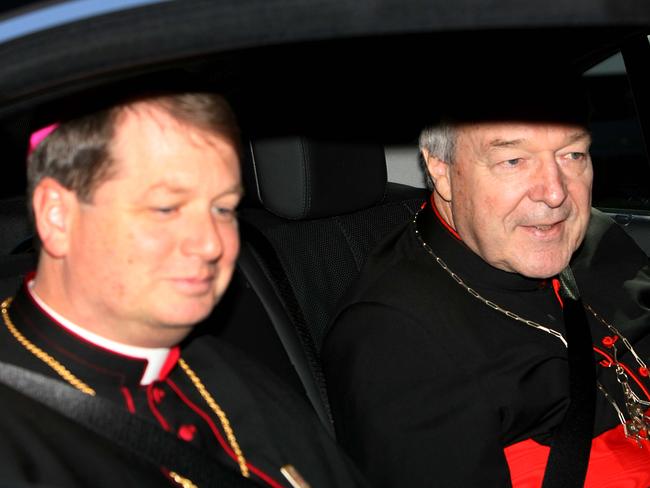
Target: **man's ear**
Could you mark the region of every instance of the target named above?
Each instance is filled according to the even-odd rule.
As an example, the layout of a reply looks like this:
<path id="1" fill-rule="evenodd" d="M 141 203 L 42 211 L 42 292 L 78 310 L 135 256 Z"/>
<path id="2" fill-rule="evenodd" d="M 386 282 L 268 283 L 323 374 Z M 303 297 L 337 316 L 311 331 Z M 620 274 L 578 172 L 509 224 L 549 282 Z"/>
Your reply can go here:
<path id="1" fill-rule="evenodd" d="M 422 149 L 422 156 L 426 164 L 427 169 L 434 183 L 435 192 L 445 201 L 450 203 L 451 199 L 450 164 L 429 153 L 427 149 Z"/>
<path id="2" fill-rule="evenodd" d="M 71 225 L 71 219 L 78 203 L 76 195 L 52 178 L 46 177 L 38 183 L 33 193 L 32 204 L 36 229 L 42 244 L 43 250 L 53 257 L 58 258 L 65 256 L 68 250 Z"/>

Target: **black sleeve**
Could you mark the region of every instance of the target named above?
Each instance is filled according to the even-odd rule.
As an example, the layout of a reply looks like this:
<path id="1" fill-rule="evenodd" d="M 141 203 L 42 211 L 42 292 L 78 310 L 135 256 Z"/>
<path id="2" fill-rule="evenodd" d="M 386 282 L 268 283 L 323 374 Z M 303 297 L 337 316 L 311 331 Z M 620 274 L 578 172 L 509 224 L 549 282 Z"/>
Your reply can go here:
<path id="1" fill-rule="evenodd" d="M 464 487 L 497 487 L 510 486 L 509 473 L 500 442 L 500 415 L 490 407 L 475 378 L 465 372 L 444 340 L 433 337 L 416 320 L 405 313 L 379 304 L 361 303 L 346 309 L 338 318 L 326 340 L 323 358 L 338 439 L 376 487 L 418 486 Z"/>

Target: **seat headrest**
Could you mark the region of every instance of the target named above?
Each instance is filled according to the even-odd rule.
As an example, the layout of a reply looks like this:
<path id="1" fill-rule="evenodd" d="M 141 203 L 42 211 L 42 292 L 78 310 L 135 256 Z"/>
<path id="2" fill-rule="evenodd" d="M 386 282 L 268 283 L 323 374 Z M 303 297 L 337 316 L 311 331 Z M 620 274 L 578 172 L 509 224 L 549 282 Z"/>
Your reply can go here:
<path id="1" fill-rule="evenodd" d="M 290 219 L 312 219 L 347 213 L 369 207 L 381 201 L 386 188 L 387 172 L 383 146 L 376 144 L 322 141 L 297 136 L 293 137 L 271 138 L 251 141 L 250 152 L 254 182 L 259 200 L 266 209 L 279 216 Z"/>

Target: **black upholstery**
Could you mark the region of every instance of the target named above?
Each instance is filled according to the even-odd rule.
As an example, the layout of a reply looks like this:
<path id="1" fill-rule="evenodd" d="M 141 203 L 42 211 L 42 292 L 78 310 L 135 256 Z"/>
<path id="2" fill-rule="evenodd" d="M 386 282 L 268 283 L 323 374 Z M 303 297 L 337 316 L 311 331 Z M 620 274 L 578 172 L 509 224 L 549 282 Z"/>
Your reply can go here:
<path id="1" fill-rule="evenodd" d="M 241 218 L 250 225 L 254 225 L 268 240 L 274 249 L 287 276 L 318 351 L 334 308 L 361 269 L 368 254 L 377 242 L 401 223 L 408 221 L 423 202 L 423 198 L 417 193 L 408 200 L 390 201 L 353 213 L 319 219 L 295 222 L 280 219 L 262 210 L 249 210 L 242 212 Z"/>
<path id="2" fill-rule="evenodd" d="M 0 300 L 14 294 L 24 276 L 36 267 L 36 255 L 32 247 L 33 227 L 28 216 L 25 197 L 13 197 L 0 201 Z"/>
<path id="3" fill-rule="evenodd" d="M 256 187 L 254 192 L 268 211 L 288 219 L 311 219 L 347 213 L 379 203 L 383 199 L 386 183 L 386 170 L 383 146 L 374 144 L 359 144 L 314 140 L 301 137 L 286 137 L 273 139 L 264 139 L 251 142 L 250 153 Z"/>
<path id="4" fill-rule="evenodd" d="M 298 376 L 296 367 L 292 366 L 289 356 L 291 349 L 281 339 L 275 330 L 272 318 L 277 321 L 277 311 L 262 302 L 260 297 L 267 295 L 266 286 L 272 286 L 270 280 L 259 276 L 259 267 L 256 267 L 250 246 L 244 240 L 236 270 L 226 292 L 212 314 L 195 328 L 194 334 L 209 334 L 214 335 L 238 347 L 251 356 L 262 360 L 269 370 L 281 378 L 301 394 L 305 395 L 303 383 Z"/>
<path id="5" fill-rule="evenodd" d="M 243 171 L 248 175 L 248 193 L 256 197 L 258 206 L 241 209 L 242 240 L 252 249 L 259 275 L 269 280 L 268 286 L 258 286 L 260 297 L 296 371 L 306 393 L 325 425 L 331 428 L 325 384 L 320 365 L 319 350 L 329 322 L 338 302 L 359 273 L 369 252 L 377 242 L 396 227 L 410 219 L 426 197 L 426 191 L 389 185 L 386 181 L 386 166 L 383 147 L 379 145 L 318 141 L 298 137 L 251 143 L 250 166 Z"/>
<path id="6" fill-rule="evenodd" d="M 5 255 L 13 253 L 24 243 L 30 241 L 33 234 L 33 227 L 28 217 L 26 201 L 25 196 L 8 198 L 0 201 L 0 255 Z"/>

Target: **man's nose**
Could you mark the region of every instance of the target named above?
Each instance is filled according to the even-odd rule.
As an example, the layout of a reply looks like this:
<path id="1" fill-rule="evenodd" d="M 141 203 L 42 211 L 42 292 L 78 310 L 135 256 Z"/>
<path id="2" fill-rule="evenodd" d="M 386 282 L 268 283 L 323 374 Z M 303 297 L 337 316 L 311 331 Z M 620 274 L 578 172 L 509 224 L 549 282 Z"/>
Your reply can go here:
<path id="1" fill-rule="evenodd" d="M 218 259 L 222 253 L 223 247 L 220 225 L 223 225 L 209 213 L 205 216 L 197 217 L 183 229 L 179 229 L 179 232 L 183 233 L 182 250 L 186 255 L 196 255 L 207 261 L 213 261 Z"/>
<path id="2" fill-rule="evenodd" d="M 559 207 L 567 197 L 566 178 L 560 166 L 553 155 L 544 155 L 536 166 L 536 168 L 531 188 L 529 193 L 531 200 L 538 202 L 542 202 L 552 208 Z"/>

